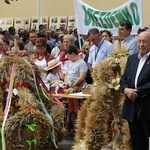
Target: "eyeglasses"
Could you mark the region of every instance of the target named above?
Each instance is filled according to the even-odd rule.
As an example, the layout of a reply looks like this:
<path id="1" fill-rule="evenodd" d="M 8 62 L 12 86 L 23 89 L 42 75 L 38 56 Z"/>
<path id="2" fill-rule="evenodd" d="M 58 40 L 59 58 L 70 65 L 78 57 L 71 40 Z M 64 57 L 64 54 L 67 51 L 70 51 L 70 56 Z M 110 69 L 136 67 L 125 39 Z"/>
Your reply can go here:
<path id="1" fill-rule="evenodd" d="M 85 50 L 89 50 L 89 48 L 85 48 Z"/>

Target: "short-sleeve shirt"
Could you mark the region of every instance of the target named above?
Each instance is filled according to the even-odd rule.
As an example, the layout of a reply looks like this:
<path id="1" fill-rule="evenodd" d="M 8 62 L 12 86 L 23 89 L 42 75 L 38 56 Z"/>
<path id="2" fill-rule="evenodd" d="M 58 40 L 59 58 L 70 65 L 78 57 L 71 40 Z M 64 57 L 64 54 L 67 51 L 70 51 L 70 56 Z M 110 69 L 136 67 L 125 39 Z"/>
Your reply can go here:
<path id="1" fill-rule="evenodd" d="M 75 83 L 79 77 L 80 75 L 80 73 L 85 72 L 86 73 L 88 69 L 87 65 L 85 61 L 81 59 L 78 60 L 73 62 L 71 60 L 68 66 L 67 73 L 68 73 L 67 78 L 67 82 L 68 82 L 72 81 L 70 82 Z M 81 89 L 83 86 L 85 82 L 85 78 L 81 84 L 80 84 L 79 88 Z"/>
<path id="2" fill-rule="evenodd" d="M 121 45 L 123 45 L 127 52 L 130 52 L 130 55 L 138 52 L 137 39 L 135 38 L 131 35 L 129 35 L 126 39 L 121 42 Z M 118 47 L 118 41 L 119 40 L 115 41 L 114 46 L 116 50 Z"/>
<path id="3" fill-rule="evenodd" d="M 57 73 L 55 74 L 49 73 L 46 78 L 46 80 L 50 81 L 59 80 L 60 80 L 60 78 L 58 74 Z"/>
<path id="4" fill-rule="evenodd" d="M 51 55 L 54 57 L 52 58 L 56 58 L 57 57 L 60 50 L 59 47 L 57 47 L 57 46 L 53 48 L 51 52 Z"/>
<path id="5" fill-rule="evenodd" d="M 47 63 L 45 57 L 41 60 L 35 59 L 35 64 L 40 67 L 40 68 L 44 70 L 45 67 L 47 67 Z M 42 80 L 45 81 L 46 81 L 47 72 L 43 72 L 45 71 L 41 72 L 41 74 L 40 75 Z"/>
<path id="6" fill-rule="evenodd" d="M 103 39 L 102 39 L 98 45 L 99 46 L 93 45 L 90 49 L 90 51 L 88 59 L 88 63 L 92 65 L 93 69 L 95 65 L 101 60 L 102 60 L 108 56 L 108 55 L 112 53 L 112 47 L 113 47 L 112 43 L 109 42 Z"/>
<path id="7" fill-rule="evenodd" d="M 33 54 L 34 52 L 33 46 L 34 48 L 34 46 L 31 41 L 26 45 L 25 46 L 25 50 L 26 48 L 29 54 Z"/>

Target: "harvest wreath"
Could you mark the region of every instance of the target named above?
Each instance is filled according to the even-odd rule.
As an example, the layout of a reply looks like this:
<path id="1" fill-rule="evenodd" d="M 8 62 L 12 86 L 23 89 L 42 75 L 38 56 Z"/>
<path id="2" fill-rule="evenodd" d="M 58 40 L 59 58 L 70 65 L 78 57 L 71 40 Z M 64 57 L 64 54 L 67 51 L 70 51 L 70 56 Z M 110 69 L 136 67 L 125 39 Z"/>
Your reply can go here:
<path id="1" fill-rule="evenodd" d="M 91 92 L 91 96 L 81 108 L 78 113 L 78 116 L 76 128 L 76 137 L 75 135 L 76 142 L 73 148 L 75 150 L 80 150 L 78 149 L 87 150 L 131 150 L 130 143 L 130 138 L 128 126 L 127 122 L 121 118 L 121 110 L 124 99 L 124 95 L 120 91 L 120 84 L 119 86 L 120 76 L 122 75 L 125 68 L 126 61 L 129 53 L 114 53 L 109 57 L 99 62 L 94 69 L 92 74 L 94 82 Z"/>
<path id="2" fill-rule="evenodd" d="M 40 77 L 38 67 L 33 63 L 28 61 L 24 58 L 18 57 L 12 57 L 6 56 L 8 57 L 3 57 L 2 61 L 0 65 L 0 101 L 2 105 L 4 113 L 2 115 L 1 141 L 2 146 L 2 150 L 32 150 L 36 149 L 41 150 L 45 149 L 46 150 L 53 150 L 57 149 L 58 144 L 61 140 L 64 121 L 64 108 L 60 101 L 51 95 L 46 87 L 42 81 Z"/>

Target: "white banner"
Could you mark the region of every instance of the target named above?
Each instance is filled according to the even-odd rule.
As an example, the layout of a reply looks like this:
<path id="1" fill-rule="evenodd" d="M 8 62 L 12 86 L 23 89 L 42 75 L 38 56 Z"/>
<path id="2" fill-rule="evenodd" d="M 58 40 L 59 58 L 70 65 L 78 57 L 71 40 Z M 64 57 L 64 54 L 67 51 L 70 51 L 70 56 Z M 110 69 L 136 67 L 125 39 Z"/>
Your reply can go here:
<path id="1" fill-rule="evenodd" d="M 93 8 L 80 0 L 74 0 L 74 7 L 76 16 L 78 32 L 80 34 L 87 34 L 89 29 L 94 28 L 99 28 L 97 29 L 102 30 L 106 29 L 109 30 L 114 34 L 112 35 L 117 35 L 118 25 L 119 27 L 119 22 L 123 20 L 129 20 L 132 24 L 132 34 L 137 34 L 137 31 L 139 27 L 142 27 L 142 5 L 141 0 L 131 0 L 124 4 L 116 8 L 111 10 L 105 11 L 98 10 Z"/>

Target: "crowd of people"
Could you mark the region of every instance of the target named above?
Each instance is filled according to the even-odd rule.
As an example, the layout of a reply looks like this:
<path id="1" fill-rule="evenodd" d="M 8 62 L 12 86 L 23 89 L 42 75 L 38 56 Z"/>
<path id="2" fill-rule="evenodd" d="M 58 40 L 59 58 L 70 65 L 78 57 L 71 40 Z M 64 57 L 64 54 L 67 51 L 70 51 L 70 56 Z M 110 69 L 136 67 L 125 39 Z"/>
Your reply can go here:
<path id="1" fill-rule="evenodd" d="M 123 108 L 123 117 L 128 120 L 131 133 L 131 137 L 132 141 L 133 149 L 138 150 L 146 150 L 148 141 L 147 137 L 150 136 L 150 129 L 148 129 L 148 125 L 150 126 L 150 114 L 149 110 L 147 110 L 150 105 L 149 92 L 150 88 L 149 77 L 150 70 L 149 65 L 145 66 L 144 64 L 146 60 L 148 65 L 147 58 L 149 58 L 150 44 L 150 34 L 147 27 L 138 29 L 137 34 L 139 34 L 137 38 L 131 35 L 132 25 L 128 20 L 124 20 L 119 23 L 118 29 L 120 34 L 117 40 L 114 41 L 112 32 L 105 29 L 100 31 L 96 28 L 93 28 L 88 31 L 87 35 L 81 35 L 79 40 L 77 29 L 69 28 L 69 30 L 51 29 L 47 29 L 42 25 L 39 26 L 39 30 L 20 29 L 16 31 L 15 27 L 11 27 L 7 30 L 1 31 L 0 36 L 0 59 L 2 59 L 4 55 L 9 55 L 11 51 L 15 51 L 16 54 L 22 52 L 24 56 L 30 57 L 37 66 L 39 66 L 41 72 L 40 76 L 44 83 L 46 81 L 50 82 L 54 80 L 61 80 L 65 82 L 71 82 L 73 86 L 77 86 L 81 90 L 84 84 L 85 83 L 92 84 L 92 71 L 95 66 L 99 61 L 104 59 L 114 52 L 114 50 L 117 50 L 119 40 L 121 41 L 121 45 L 125 46 L 127 51 L 131 55 L 128 60 L 126 69 L 124 74 L 121 80 L 121 87 L 126 96 L 125 104 Z M 72 114 L 73 118 L 72 122 L 74 123 L 77 113 L 78 107 L 78 102 L 68 98 L 69 108 L 70 114 Z M 141 138 L 137 139 L 136 132 L 140 134 Z M 142 75 L 141 70 L 144 72 L 145 70 L 149 73 Z M 138 72 L 134 71 L 135 65 L 137 65 L 137 71 Z M 131 78 L 133 71 L 135 72 L 134 77 Z M 144 142 L 145 148 L 141 147 Z M 142 58 L 139 63 L 139 58 Z M 141 140 L 142 136 L 144 140 Z"/>

